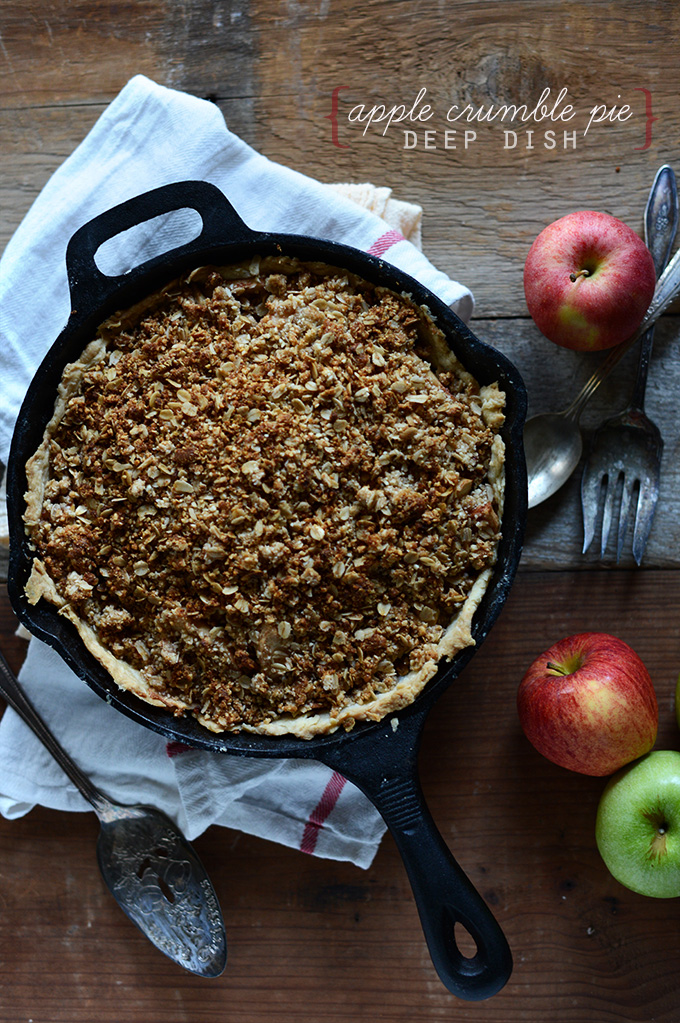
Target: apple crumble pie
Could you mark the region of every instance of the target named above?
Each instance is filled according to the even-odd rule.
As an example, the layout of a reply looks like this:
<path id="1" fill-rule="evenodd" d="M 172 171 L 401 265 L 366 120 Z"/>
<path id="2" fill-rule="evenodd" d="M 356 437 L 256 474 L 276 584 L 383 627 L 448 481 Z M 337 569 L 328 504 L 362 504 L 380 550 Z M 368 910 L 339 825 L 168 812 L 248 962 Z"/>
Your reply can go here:
<path id="1" fill-rule="evenodd" d="M 472 643 L 471 620 L 493 571 L 500 535 L 504 479 L 503 394 L 495 384 L 481 387 L 452 354 L 427 312 L 405 297 L 333 268 L 279 259 L 256 259 L 246 266 L 200 268 L 104 324 L 78 360 L 66 367 L 43 442 L 28 463 L 25 526 L 35 552 L 27 590 L 31 602 L 46 598 L 73 622 L 84 642 L 122 688 L 178 714 L 189 711 L 208 729 L 309 736 L 383 716 L 411 702 L 445 659 Z"/>

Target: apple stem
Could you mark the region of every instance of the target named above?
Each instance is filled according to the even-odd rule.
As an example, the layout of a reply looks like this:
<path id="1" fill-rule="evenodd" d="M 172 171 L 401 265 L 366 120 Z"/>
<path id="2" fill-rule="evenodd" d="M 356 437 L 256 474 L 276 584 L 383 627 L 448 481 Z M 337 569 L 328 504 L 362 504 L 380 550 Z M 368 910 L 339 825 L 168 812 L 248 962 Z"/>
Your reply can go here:
<path id="1" fill-rule="evenodd" d="M 586 269 L 582 269 L 579 271 L 570 273 L 569 277 L 572 282 L 575 282 L 578 278 L 583 277 L 588 277 L 591 273 Z"/>
<path id="2" fill-rule="evenodd" d="M 571 673 L 569 669 L 562 665 L 555 664 L 554 662 L 548 661 L 545 668 L 554 674 L 558 675 L 563 676 L 567 675 Z"/>

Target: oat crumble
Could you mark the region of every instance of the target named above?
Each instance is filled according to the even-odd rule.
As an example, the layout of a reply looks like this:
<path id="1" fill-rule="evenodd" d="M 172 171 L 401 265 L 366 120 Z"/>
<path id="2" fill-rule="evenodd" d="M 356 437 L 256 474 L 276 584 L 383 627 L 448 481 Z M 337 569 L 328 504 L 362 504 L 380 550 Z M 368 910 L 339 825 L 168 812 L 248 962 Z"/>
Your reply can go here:
<path id="1" fill-rule="evenodd" d="M 26 528 L 36 551 L 28 597 L 49 599 L 76 624 L 85 642 L 122 686 L 179 714 L 190 710 L 206 728 L 311 735 L 366 718 L 377 719 L 413 700 L 445 657 L 472 643 L 470 624 L 497 557 L 503 489 L 503 395 L 495 385 L 482 388 L 449 352 L 437 328 L 409 299 L 331 268 L 257 259 L 248 267 L 200 268 L 129 312 L 107 320 L 80 359 L 65 370 L 53 419 L 28 467 Z"/>

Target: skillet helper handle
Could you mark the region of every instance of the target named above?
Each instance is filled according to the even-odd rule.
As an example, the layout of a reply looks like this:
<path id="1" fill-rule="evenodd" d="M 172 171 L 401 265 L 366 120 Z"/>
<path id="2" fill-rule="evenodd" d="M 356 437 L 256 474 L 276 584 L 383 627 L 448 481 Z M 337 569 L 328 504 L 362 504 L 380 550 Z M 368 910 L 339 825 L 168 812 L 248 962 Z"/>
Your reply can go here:
<path id="1" fill-rule="evenodd" d="M 185 209 L 195 210 L 201 218 L 203 228 L 197 237 L 141 264 L 136 270 L 144 271 L 166 260 L 169 255 L 178 256 L 200 251 L 225 243 L 251 240 L 256 234 L 243 221 L 219 188 L 208 182 L 200 180 L 188 180 L 168 184 L 136 196 L 102 213 L 79 228 L 70 239 L 66 252 L 66 265 L 73 312 L 78 315 L 86 308 L 96 308 L 114 292 L 117 286 L 128 278 L 128 274 L 113 276 L 106 275 L 96 266 L 95 255 L 102 244 L 119 234 L 162 215 Z"/>

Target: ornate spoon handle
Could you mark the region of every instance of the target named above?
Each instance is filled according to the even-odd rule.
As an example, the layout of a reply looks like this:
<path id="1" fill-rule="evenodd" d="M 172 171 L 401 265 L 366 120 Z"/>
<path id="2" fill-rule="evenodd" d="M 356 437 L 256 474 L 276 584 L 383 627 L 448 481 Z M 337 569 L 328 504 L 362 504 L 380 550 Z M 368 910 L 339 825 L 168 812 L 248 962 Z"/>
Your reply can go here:
<path id="1" fill-rule="evenodd" d="M 598 367 L 566 410 L 564 414 L 571 418 L 578 419 L 584 407 L 593 395 L 599 386 L 615 367 L 623 356 L 627 353 L 652 324 L 659 318 L 680 294 L 680 250 L 678 250 L 668 264 L 659 280 L 649 307 L 638 329 L 625 341 L 611 350 L 610 354 Z"/>
<path id="2" fill-rule="evenodd" d="M 657 173 L 652 188 L 645 213 L 645 239 L 653 256 L 657 277 L 660 277 L 669 259 L 677 231 L 679 215 L 677 186 L 674 172 L 670 166 L 664 164 Z M 654 339 L 654 324 L 643 333 L 640 345 L 638 368 L 630 403 L 631 408 L 643 409 L 648 373 Z"/>
<path id="3" fill-rule="evenodd" d="M 68 755 L 47 726 L 17 682 L 3 655 L 0 652 L 0 694 L 32 730 L 41 742 L 85 798 L 98 812 L 106 807 L 109 803 L 105 796 L 94 786 Z"/>

